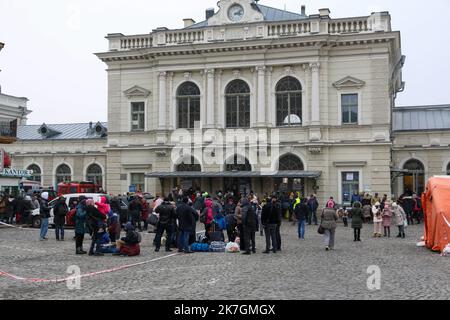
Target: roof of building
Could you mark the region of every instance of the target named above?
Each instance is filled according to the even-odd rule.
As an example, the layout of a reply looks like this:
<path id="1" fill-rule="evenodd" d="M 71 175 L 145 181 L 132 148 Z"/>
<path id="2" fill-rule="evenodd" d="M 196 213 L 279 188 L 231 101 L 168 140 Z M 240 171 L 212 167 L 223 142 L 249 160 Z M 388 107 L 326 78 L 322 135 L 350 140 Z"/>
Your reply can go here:
<path id="1" fill-rule="evenodd" d="M 430 130 L 450 130 L 450 105 L 436 105 L 432 106 L 398 107 L 394 108 L 393 123 L 393 127 L 394 131 L 407 131 Z"/>
<path id="2" fill-rule="evenodd" d="M 286 21 L 299 20 L 309 18 L 305 15 L 271 7 L 263 5 L 257 4 L 253 4 L 252 6 L 261 12 L 264 16 L 264 20 L 269 22 L 274 21 L 272 22 L 279 21 Z M 207 26 L 207 20 L 194 24 L 185 29 L 202 28 Z"/>
<path id="3" fill-rule="evenodd" d="M 17 131 L 17 138 L 20 140 L 69 140 L 92 139 L 101 139 L 106 137 L 107 122 L 103 122 L 99 123 L 106 129 L 103 133 L 98 134 L 93 130 L 98 122 L 96 123 L 89 123 L 67 124 L 51 124 L 45 125 L 49 130 L 51 133 L 51 135 L 44 135 L 39 131 L 44 125 L 30 125 L 18 126 Z"/>

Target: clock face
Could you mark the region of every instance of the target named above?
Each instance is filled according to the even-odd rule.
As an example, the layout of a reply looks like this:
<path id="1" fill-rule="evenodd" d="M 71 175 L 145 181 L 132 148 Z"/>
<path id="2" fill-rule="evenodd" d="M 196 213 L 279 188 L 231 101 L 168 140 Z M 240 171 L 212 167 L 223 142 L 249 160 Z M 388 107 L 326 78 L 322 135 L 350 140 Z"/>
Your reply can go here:
<path id="1" fill-rule="evenodd" d="M 243 18 L 244 14 L 244 9 L 241 5 L 237 4 L 230 6 L 228 13 L 228 16 L 231 21 L 236 22 L 240 21 Z"/>

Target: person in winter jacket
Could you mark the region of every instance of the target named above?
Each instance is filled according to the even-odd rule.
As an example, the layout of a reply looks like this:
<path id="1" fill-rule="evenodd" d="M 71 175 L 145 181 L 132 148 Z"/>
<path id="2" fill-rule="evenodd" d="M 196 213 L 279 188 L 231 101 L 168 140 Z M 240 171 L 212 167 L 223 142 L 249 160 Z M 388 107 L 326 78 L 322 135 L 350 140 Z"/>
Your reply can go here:
<path id="1" fill-rule="evenodd" d="M 148 222 L 149 214 L 151 213 L 151 209 L 149 205 L 149 204 L 144 197 L 139 197 L 142 208 L 142 212 L 141 219 L 144 223 L 144 227 L 143 229 L 144 231 L 148 231 Z"/>
<path id="2" fill-rule="evenodd" d="M 90 256 L 94 255 L 98 256 L 102 256 L 103 254 L 99 252 L 98 240 L 98 236 L 99 230 L 105 228 L 105 217 L 95 206 L 95 202 L 91 199 L 86 200 L 86 223 L 90 229 L 91 233 L 92 240 L 89 252 Z M 93 250 L 95 246 L 95 251 Z"/>
<path id="3" fill-rule="evenodd" d="M 353 204 L 353 208 L 351 212 L 352 218 L 352 224 L 351 226 L 354 230 L 354 241 L 361 241 L 361 230 L 363 226 L 364 217 L 362 209 L 361 210 L 362 205 L 360 202 L 356 202 Z"/>
<path id="4" fill-rule="evenodd" d="M 304 202 L 301 203 L 295 207 L 294 213 L 297 220 L 299 224 L 298 227 L 298 233 L 299 239 L 304 240 L 305 240 L 305 235 L 306 221 L 310 215 L 310 211 L 308 205 Z"/>
<path id="5" fill-rule="evenodd" d="M 110 206 L 107 202 L 107 198 L 103 196 L 101 197 L 100 198 L 100 202 L 95 202 L 95 204 L 100 212 L 104 215 L 105 219 L 110 211 L 111 211 L 111 207 Z"/>
<path id="6" fill-rule="evenodd" d="M 272 248 L 273 253 L 276 253 L 279 247 L 277 242 L 278 240 L 276 230 L 277 232 L 277 227 L 281 222 L 281 208 L 277 200 L 274 196 L 262 209 L 261 219 L 265 229 L 266 243 L 266 251 L 264 251 L 265 254 L 269 254 Z M 270 246 L 272 241 L 272 247 Z"/>
<path id="7" fill-rule="evenodd" d="M 393 203 L 392 206 L 393 214 L 394 214 L 399 231 L 397 238 L 404 238 L 406 237 L 405 232 L 405 226 L 406 218 L 406 214 L 402 207 L 396 203 Z"/>
<path id="8" fill-rule="evenodd" d="M 119 251 L 119 253 L 113 255 L 130 256 L 135 256 L 140 255 L 140 245 L 141 239 L 139 234 L 135 230 L 134 226 L 130 221 L 125 225 L 126 236 L 121 238 L 120 240 L 116 241 L 116 247 Z"/>
<path id="9" fill-rule="evenodd" d="M 48 228 L 48 220 L 50 217 L 50 213 L 51 209 L 48 205 L 48 199 L 49 195 L 48 192 L 44 192 L 41 194 L 40 209 L 41 224 L 40 235 L 40 239 L 41 241 L 48 240 L 47 236 Z"/>
<path id="10" fill-rule="evenodd" d="M 205 200 L 205 207 L 201 215 L 201 220 L 204 223 L 206 232 L 206 236 L 209 241 L 209 233 L 212 228 L 212 223 L 214 219 L 214 215 L 213 202 L 210 197 Z"/>
<path id="11" fill-rule="evenodd" d="M 383 220 L 382 215 L 381 206 L 380 202 L 376 202 L 372 209 L 374 226 L 374 237 L 382 237 L 381 228 Z"/>
<path id="12" fill-rule="evenodd" d="M 56 237 L 56 241 L 64 241 L 64 228 L 66 221 L 66 217 L 69 211 L 69 209 L 66 203 L 66 199 L 62 196 L 55 205 L 53 209 L 54 215 L 55 233 Z"/>
<path id="13" fill-rule="evenodd" d="M 256 244 L 255 235 L 257 224 L 258 223 L 256 213 L 253 207 L 249 201 L 245 197 L 241 202 L 241 209 L 242 221 L 244 236 L 244 244 L 245 252 L 242 253 L 250 256 L 251 252 L 256 253 Z M 250 248 L 251 245 L 251 250 Z"/>
<path id="14" fill-rule="evenodd" d="M 178 251 L 187 254 L 194 253 L 190 250 L 189 243 L 189 238 L 192 232 L 195 228 L 196 221 L 195 220 L 196 211 L 192 207 L 188 205 L 189 199 L 188 197 L 183 197 L 182 203 L 177 208 L 176 213 L 179 225 L 179 232 L 180 230 L 178 241 Z"/>
<path id="15" fill-rule="evenodd" d="M 333 250 L 335 243 L 335 233 L 337 226 L 337 222 L 339 218 L 334 208 L 335 206 L 334 201 L 329 201 L 327 207 L 322 211 L 321 218 L 321 226 L 325 231 L 324 236 L 326 251 Z"/>
<path id="16" fill-rule="evenodd" d="M 389 239 L 391 235 L 391 231 L 390 227 L 392 222 L 392 211 L 390 201 L 386 200 L 384 203 L 384 209 L 382 210 L 382 214 L 383 222 L 382 222 L 384 229 L 384 237 L 389 237 Z"/>
<path id="17" fill-rule="evenodd" d="M 307 202 L 310 212 L 310 214 L 308 218 L 308 223 L 310 226 L 313 222 L 316 225 L 318 225 L 317 215 L 317 211 L 319 207 L 319 204 L 315 195 L 311 195 Z"/>
<path id="18" fill-rule="evenodd" d="M 79 204 L 77 205 L 75 217 L 75 234 L 76 250 L 76 254 L 78 255 L 87 254 L 87 252 L 83 250 L 83 246 L 84 236 L 86 232 L 86 199 L 84 196 L 80 196 L 79 200 Z"/>
<path id="19" fill-rule="evenodd" d="M 129 204 L 129 211 L 130 217 L 129 222 L 131 222 L 135 229 L 139 227 L 139 231 L 142 231 L 141 226 L 141 222 L 142 206 L 138 198 L 136 196 Z"/>
<path id="20" fill-rule="evenodd" d="M 163 203 L 157 207 L 155 211 L 159 216 L 157 227 L 155 242 L 156 247 L 155 252 L 159 252 L 161 245 L 161 239 L 165 231 L 167 233 L 166 252 L 171 252 L 172 250 L 170 248 L 171 242 L 170 240 L 174 231 L 174 226 L 176 219 L 176 213 L 175 209 L 171 203 L 170 203 L 168 198 L 165 198 Z"/>

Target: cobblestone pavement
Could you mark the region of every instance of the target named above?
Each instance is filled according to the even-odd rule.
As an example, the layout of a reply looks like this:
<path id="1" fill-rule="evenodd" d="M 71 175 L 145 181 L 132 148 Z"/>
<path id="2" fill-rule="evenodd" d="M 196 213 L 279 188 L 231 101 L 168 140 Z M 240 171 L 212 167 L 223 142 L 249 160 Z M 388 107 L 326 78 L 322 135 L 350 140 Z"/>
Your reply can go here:
<path id="1" fill-rule="evenodd" d="M 352 229 L 340 225 L 337 231 L 336 251 L 325 252 L 322 237 L 317 232 L 315 226 L 307 227 L 306 241 L 299 241 L 295 227 L 285 221 L 282 229 L 283 251 L 277 254 L 263 255 L 264 239 L 257 234 L 258 254 L 249 256 L 220 253 L 198 253 L 191 255 L 178 255 L 132 268 L 82 279 L 81 290 L 69 290 L 65 283 L 55 284 L 33 284 L 0 277 L 0 299 L 169 299 L 186 300 L 209 299 L 287 299 L 291 300 L 318 299 L 450 299 L 450 284 L 448 280 L 449 258 L 416 246 L 422 234 L 423 225 L 408 227 L 406 239 L 386 238 L 374 239 L 369 237 L 373 226 L 365 225 L 361 243 L 354 243 Z M 78 265 L 83 274 L 134 263 L 148 261 L 165 256 L 165 252 L 155 253 L 152 246 L 153 234 L 143 234 L 142 256 L 136 258 L 76 256 L 72 239 L 73 231 L 67 231 L 66 242 L 56 242 L 53 230 L 49 230 L 50 240 L 46 242 L 38 242 L 38 231 L 0 228 L 0 270 L 25 278 L 67 278 L 67 266 Z M 367 289 L 368 267 L 376 264 L 381 270 L 381 290 L 371 291 Z"/>

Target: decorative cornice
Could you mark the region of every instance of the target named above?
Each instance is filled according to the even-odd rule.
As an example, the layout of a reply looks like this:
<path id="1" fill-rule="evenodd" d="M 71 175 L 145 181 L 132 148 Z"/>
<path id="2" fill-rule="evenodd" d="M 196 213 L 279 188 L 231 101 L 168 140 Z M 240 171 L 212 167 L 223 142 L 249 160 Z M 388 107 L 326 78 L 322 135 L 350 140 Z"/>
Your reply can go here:
<path id="1" fill-rule="evenodd" d="M 104 62 L 117 62 L 129 60 L 151 60 L 158 57 L 166 56 L 199 55 L 211 53 L 232 52 L 259 50 L 264 50 L 288 48 L 301 48 L 310 47 L 317 48 L 325 46 L 339 47 L 360 45 L 377 44 L 389 42 L 396 39 L 394 35 L 388 36 L 384 33 L 379 35 L 375 34 L 357 34 L 358 39 L 344 39 L 340 36 L 331 35 L 323 36 L 324 35 L 306 37 L 302 36 L 300 41 L 286 43 L 281 41 L 278 43 L 272 41 L 268 42 L 251 44 L 251 38 L 244 42 L 240 41 L 230 41 L 228 46 L 217 47 L 218 43 L 206 43 L 174 46 L 172 47 L 157 47 L 144 49 L 123 51 L 114 51 L 103 53 L 98 53 L 97 56 Z M 319 37 L 322 39 L 307 39 L 312 37 Z M 370 36 L 372 39 L 364 39 L 365 36 Z M 260 40 L 256 38 L 255 42 Z M 222 46 L 224 43 L 220 43 Z"/>

